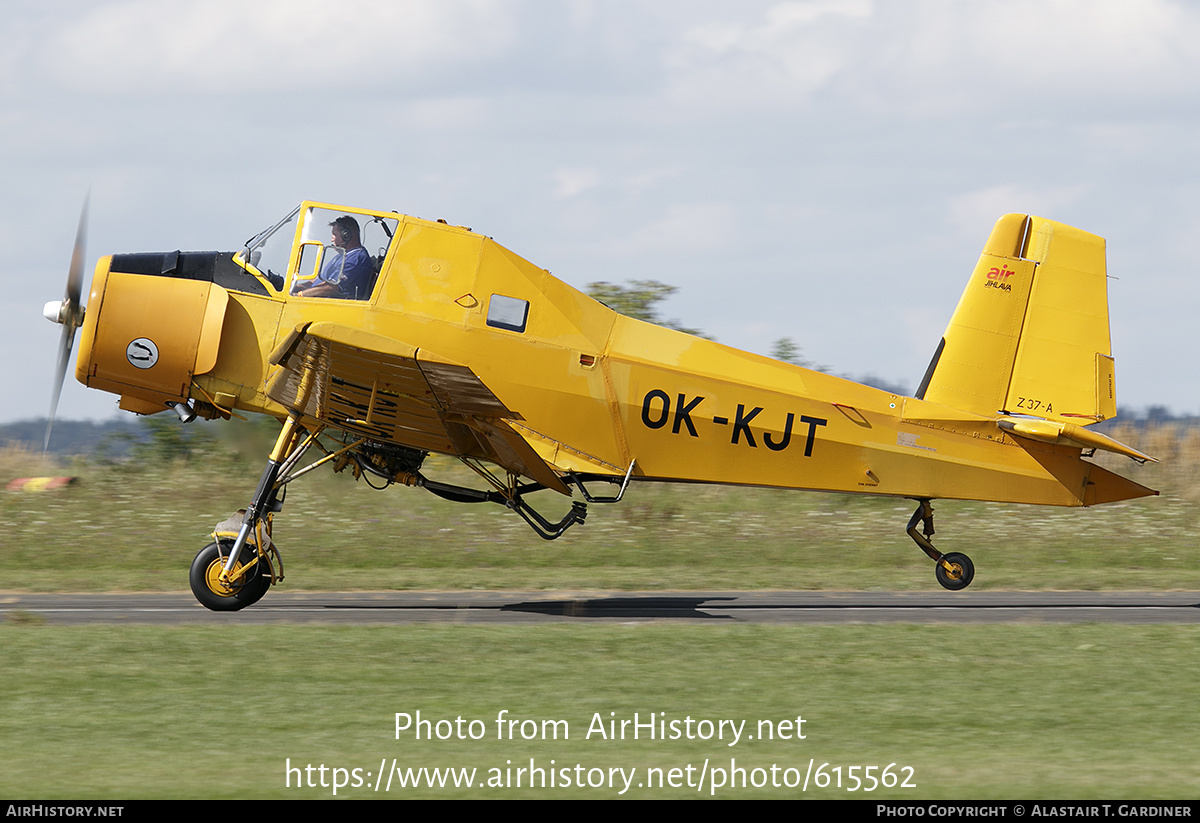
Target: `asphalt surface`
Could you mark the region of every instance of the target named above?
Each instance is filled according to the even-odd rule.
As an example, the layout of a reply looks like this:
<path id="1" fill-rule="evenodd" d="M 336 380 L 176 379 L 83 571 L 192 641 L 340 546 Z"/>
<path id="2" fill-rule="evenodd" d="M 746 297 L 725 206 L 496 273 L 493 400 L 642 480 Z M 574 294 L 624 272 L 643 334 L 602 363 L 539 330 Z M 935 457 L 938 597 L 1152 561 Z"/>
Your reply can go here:
<path id="1" fill-rule="evenodd" d="M 734 591 L 720 592 L 372 592 L 340 593 L 270 591 L 261 602 L 240 612 L 210 612 L 198 604 L 189 593 L 123 594 L 37 594 L 0 592 L 0 620 L 51 624 L 188 625 L 221 623 L 383 625 L 425 623 L 495 624 L 702 621 L 792 624 L 911 623 L 1200 623 L 1200 593 L 1196 592 L 793 592 Z"/>

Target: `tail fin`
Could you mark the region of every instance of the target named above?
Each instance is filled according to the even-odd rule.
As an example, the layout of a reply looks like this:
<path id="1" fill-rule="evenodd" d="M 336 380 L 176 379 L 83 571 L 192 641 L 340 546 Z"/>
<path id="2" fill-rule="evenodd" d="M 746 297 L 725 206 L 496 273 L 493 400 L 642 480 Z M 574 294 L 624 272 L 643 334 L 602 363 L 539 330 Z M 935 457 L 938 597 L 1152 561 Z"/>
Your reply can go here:
<path id="1" fill-rule="evenodd" d="M 918 391 L 916 397 L 987 417 L 999 412 L 1031 415 L 1055 421 L 1086 425 L 1113 417 L 1116 413 L 1114 360 L 1111 356 L 1104 239 L 1059 223 L 1027 215 L 1008 214 L 997 222 Z"/>

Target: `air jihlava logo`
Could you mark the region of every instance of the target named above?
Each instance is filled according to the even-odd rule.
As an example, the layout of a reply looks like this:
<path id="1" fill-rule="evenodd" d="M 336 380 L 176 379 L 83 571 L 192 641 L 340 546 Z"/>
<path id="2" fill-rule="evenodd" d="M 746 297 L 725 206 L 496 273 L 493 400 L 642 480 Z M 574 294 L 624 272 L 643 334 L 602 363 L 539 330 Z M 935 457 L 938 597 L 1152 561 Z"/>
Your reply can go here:
<path id="1" fill-rule="evenodd" d="M 989 288 L 995 288 L 1010 292 L 1012 287 L 1007 281 L 1009 277 L 1015 273 L 1013 270 L 1009 270 L 1005 263 L 1002 268 L 992 267 L 986 274 L 987 279 L 984 285 Z"/>

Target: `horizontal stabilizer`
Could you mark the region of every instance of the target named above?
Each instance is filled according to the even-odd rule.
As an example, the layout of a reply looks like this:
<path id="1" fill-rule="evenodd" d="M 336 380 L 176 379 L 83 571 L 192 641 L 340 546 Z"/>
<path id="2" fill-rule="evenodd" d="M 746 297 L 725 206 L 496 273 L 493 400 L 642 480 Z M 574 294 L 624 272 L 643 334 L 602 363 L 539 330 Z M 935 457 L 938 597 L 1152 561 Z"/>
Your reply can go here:
<path id="1" fill-rule="evenodd" d="M 1087 449 L 1097 449 L 1123 455 L 1140 462 L 1159 462 L 1156 458 L 1150 457 L 1103 434 L 1072 423 L 1045 420 L 1019 418 L 998 421 L 998 425 L 1003 429 L 1015 435 L 1047 443 L 1072 446 Z"/>

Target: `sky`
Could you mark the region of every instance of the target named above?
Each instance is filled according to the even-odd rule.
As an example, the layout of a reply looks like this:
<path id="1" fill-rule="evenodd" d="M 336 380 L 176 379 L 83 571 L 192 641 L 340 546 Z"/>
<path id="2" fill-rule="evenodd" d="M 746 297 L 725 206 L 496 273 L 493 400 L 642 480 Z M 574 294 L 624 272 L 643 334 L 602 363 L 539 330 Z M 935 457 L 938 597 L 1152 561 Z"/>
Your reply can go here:
<path id="1" fill-rule="evenodd" d="M 794 339 L 808 359 L 844 376 L 874 375 L 915 390 L 995 220 L 1009 212 L 1034 213 L 1106 237 L 1118 404 L 1134 409 L 1163 404 L 1178 414 L 1200 414 L 1200 386 L 1189 367 L 1200 346 L 1200 289 L 1191 253 L 1200 229 L 1200 49 L 1200 6 L 1165 0 L 913 0 L 814 0 L 807 2 L 675 0 L 392 0 L 343 8 L 325 0 L 10 0 L 5 4 L 6 46 L 0 56 L 0 162 L 4 183 L 0 265 L 0 423 L 46 415 L 61 330 L 41 317 L 41 305 L 62 295 L 82 202 L 90 195 L 88 270 L 103 253 L 235 249 L 304 199 L 399 212 L 473 227 L 578 288 L 595 281 L 658 280 L 678 287 L 660 313 L 733 346 L 766 354 L 781 337 Z M 115 396 L 85 389 L 68 374 L 59 419 L 106 419 L 118 415 Z"/>

